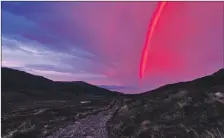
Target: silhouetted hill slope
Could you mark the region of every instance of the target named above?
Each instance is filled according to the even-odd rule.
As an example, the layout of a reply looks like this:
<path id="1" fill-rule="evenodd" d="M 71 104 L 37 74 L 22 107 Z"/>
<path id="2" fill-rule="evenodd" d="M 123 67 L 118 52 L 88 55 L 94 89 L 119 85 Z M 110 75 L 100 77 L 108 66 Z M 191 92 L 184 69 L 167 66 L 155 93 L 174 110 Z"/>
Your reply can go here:
<path id="1" fill-rule="evenodd" d="M 15 90 L 26 89 L 43 90 L 50 89 L 54 88 L 54 82 L 50 80 L 43 77 L 30 74 L 23 71 L 16 70 L 8 68 L 1 68 L 2 80 L 2 90 Z"/>
<path id="2" fill-rule="evenodd" d="M 26 72 L 8 68 L 3 67 L 1 71 L 2 71 L 2 91 L 10 91 L 27 90 L 31 90 L 49 92 L 57 91 L 58 92 L 69 92 L 74 94 L 75 95 L 89 94 L 93 95 L 110 96 L 114 96 L 120 94 L 116 92 L 115 92 L 102 88 L 83 82 L 79 81 L 75 82 L 56 82 L 48 79 L 41 76 L 38 76 L 27 73 Z"/>
<path id="3" fill-rule="evenodd" d="M 224 85 L 224 69 L 220 69 L 220 70 L 216 72 L 211 75 L 195 79 L 195 80 L 184 82 L 182 82 L 171 84 L 166 85 L 158 88 L 154 90 L 138 94 L 142 96 L 149 95 L 159 95 L 161 94 L 160 91 L 162 92 L 172 90 L 170 91 L 175 91 L 183 89 L 190 89 L 188 90 L 194 89 L 207 90 L 212 87 L 219 85 Z"/>
<path id="4" fill-rule="evenodd" d="M 77 81 L 79 82 L 55 82 L 56 86 L 57 86 L 58 90 L 63 91 L 74 91 L 77 95 L 84 94 L 89 94 L 110 96 L 114 96 L 119 94 L 121 94 L 117 92 L 113 92 L 109 90 L 89 84 L 85 82 Z"/>

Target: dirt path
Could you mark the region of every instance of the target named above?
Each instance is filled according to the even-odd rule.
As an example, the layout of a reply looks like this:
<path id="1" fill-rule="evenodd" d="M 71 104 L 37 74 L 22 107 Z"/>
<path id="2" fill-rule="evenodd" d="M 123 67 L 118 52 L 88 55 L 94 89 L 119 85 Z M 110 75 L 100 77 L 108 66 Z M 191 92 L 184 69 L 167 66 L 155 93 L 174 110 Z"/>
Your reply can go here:
<path id="1" fill-rule="evenodd" d="M 108 138 L 108 136 L 106 124 L 113 115 L 118 108 L 119 107 L 116 103 L 113 107 L 107 110 L 101 112 L 96 115 L 91 115 L 83 119 L 74 122 L 74 124 L 66 126 L 65 128 L 61 128 L 50 136 L 46 137 L 49 138 Z"/>

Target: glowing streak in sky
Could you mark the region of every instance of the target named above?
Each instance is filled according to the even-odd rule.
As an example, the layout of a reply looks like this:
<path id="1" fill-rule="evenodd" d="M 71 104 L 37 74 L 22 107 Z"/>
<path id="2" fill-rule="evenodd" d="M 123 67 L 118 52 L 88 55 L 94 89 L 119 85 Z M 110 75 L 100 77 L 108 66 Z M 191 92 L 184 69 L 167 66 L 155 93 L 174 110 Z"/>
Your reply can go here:
<path id="1" fill-rule="evenodd" d="M 144 74 L 147 61 L 148 53 L 150 44 L 152 37 L 152 36 L 160 18 L 162 12 L 167 2 L 165 1 L 161 1 L 163 2 L 159 2 L 157 7 L 152 18 L 150 23 L 149 26 L 146 38 L 145 44 L 142 52 L 140 64 L 140 72 L 139 77 L 142 78 Z"/>

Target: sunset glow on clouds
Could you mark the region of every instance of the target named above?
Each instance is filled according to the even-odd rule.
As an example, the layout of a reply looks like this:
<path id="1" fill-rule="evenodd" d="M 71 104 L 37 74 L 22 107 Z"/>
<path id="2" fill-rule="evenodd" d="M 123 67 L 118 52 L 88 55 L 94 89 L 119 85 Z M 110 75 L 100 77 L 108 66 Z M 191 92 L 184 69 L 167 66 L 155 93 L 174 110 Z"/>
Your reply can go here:
<path id="1" fill-rule="evenodd" d="M 139 64 L 142 50 L 145 41 L 145 37 L 151 17 L 156 6 L 157 2 L 2 2 L 2 62 L 3 66 L 15 68 L 36 74 L 44 76 L 53 80 L 74 81 L 84 81 L 107 88 L 114 90 L 123 91 L 127 93 L 136 93 L 152 89 L 165 84 L 194 79 L 214 72 L 223 67 L 224 63 L 223 55 L 224 37 L 224 23 L 223 2 L 168 2 L 167 6 L 164 10 L 151 42 L 147 63 L 145 76 L 141 82 L 141 88 L 139 85 Z"/>

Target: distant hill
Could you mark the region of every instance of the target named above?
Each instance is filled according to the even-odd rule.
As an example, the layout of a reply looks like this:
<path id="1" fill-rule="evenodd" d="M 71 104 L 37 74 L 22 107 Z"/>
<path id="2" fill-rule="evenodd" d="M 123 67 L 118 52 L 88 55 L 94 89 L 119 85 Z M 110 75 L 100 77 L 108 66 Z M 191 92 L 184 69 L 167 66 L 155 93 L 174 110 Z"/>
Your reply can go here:
<path id="1" fill-rule="evenodd" d="M 9 99 L 12 99 L 13 95 L 17 96 L 22 97 L 23 100 L 28 98 L 29 99 L 37 99 L 35 98 L 44 99 L 55 98 L 60 99 L 67 98 L 71 98 L 75 96 L 85 96 L 89 95 L 96 96 L 116 96 L 120 94 L 121 93 L 111 91 L 106 89 L 95 86 L 82 81 L 72 82 L 59 82 L 50 80 L 41 76 L 38 76 L 27 73 L 26 72 L 13 69 L 4 67 L 1 68 L 2 80 L 2 88 L 3 96 L 9 97 Z M 28 97 L 26 98 L 23 97 Z"/>

